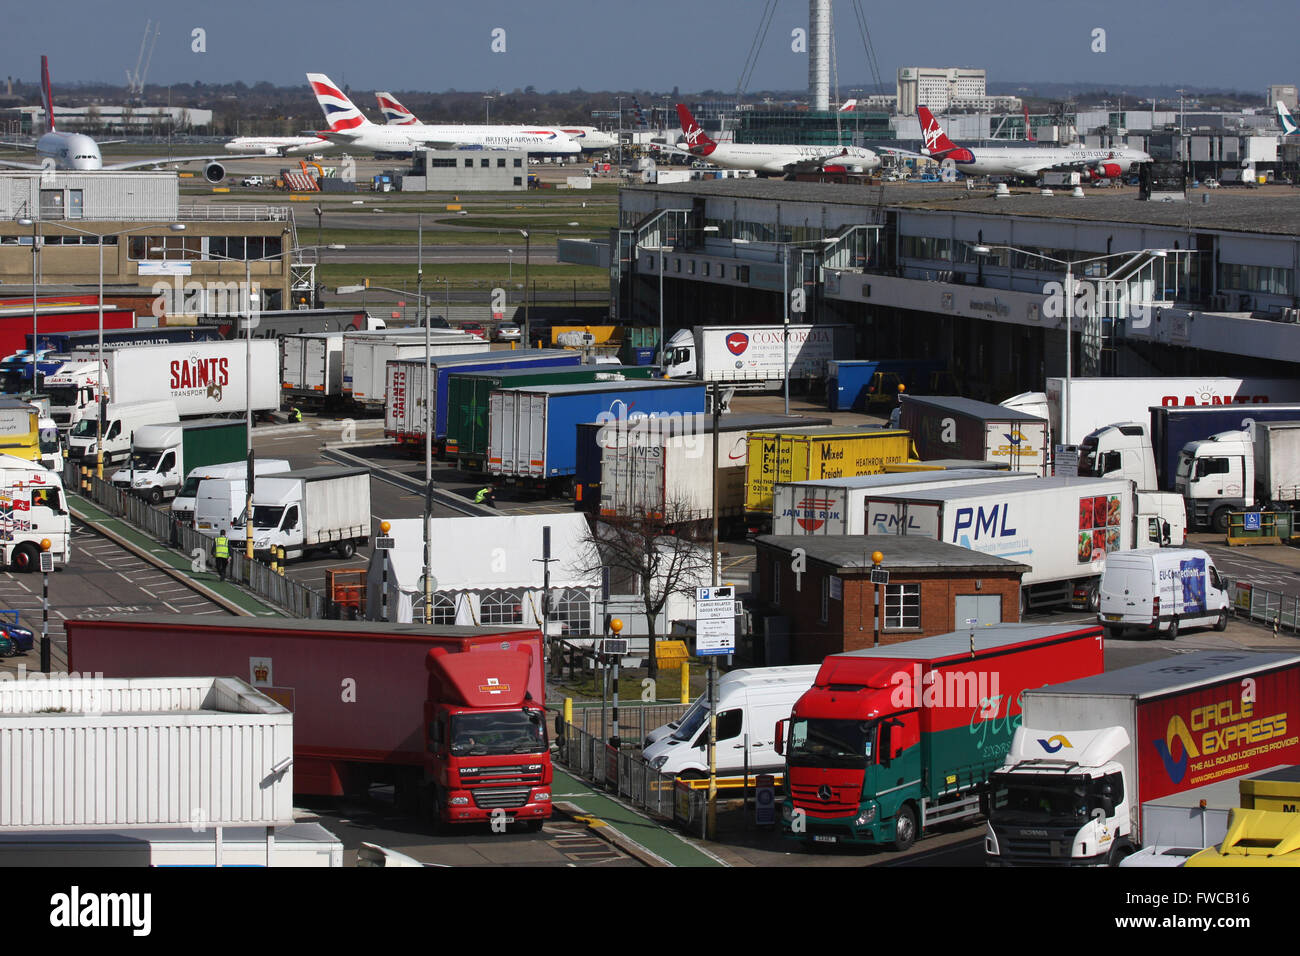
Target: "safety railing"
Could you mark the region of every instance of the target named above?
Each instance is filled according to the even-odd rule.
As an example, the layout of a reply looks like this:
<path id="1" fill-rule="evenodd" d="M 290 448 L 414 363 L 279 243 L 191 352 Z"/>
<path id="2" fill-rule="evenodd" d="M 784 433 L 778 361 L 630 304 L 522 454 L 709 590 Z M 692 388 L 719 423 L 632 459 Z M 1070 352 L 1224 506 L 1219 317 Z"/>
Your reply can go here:
<path id="1" fill-rule="evenodd" d="M 1292 634 L 1300 634 L 1300 596 L 1285 594 L 1244 582 L 1229 580 L 1228 585 L 1231 610 L 1235 616 L 1271 627 L 1278 633 L 1286 631 Z"/>
<path id="2" fill-rule="evenodd" d="M 290 217 L 290 207 L 244 203 L 230 203 L 226 204 L 192 205 L 182 205 L 178 207 L 177 219 L 183 221 L 287 221 Z"/>
<path id="3" fill-rule="evenodd" d="M 640 745 L 649 731 L 668 723 L 678 720 L 685 712 L 690 704 L 670 703 L 647 703 L 620 701 L 619 710 L 619 736 L 626 741 Z M 581 726 L 584 732 L 590 734 L 603 734 L 607 737 L 613 733 L 612 716 L 612 700 L 605 703 L 603 723 L 601 702 L 584 703 L 573 707 L 574 723 Z"/>
<path id="4" fill-rule="evenodd" d="M 65 488 L 74 490 L 80 487 L 82 495 L 164 545 L 178 551 L 190 561 L 191 569 L 197 573 L 215 570 L 217 566 L 214 554 L 215 539 L 203 534 L 173 518 L 170 510 L 156 508 L 147 501 L 92 475 L 83 481 L 75 464 L 68 464 L 64 474 Z M 242 586 L 260 598 L 280 607 L 293 617 L 323 619 L 326 612 L 326 599 L 324 595 L 256 560 L 250 561 L 232 548 L 227 571 L 227 579 Z"/>
<path id="5" fill-rule="evenodd" d="M 566 724 L 557 739 L 556 759 L 570 771 L 627 800 L 634 806 L 662 819 L 672 820 L 673 812 L 674 778 L 658 773 L 642 761 L 637 750 L 624 748 L 616 752 L 598 737 L 572 724 Z"/>

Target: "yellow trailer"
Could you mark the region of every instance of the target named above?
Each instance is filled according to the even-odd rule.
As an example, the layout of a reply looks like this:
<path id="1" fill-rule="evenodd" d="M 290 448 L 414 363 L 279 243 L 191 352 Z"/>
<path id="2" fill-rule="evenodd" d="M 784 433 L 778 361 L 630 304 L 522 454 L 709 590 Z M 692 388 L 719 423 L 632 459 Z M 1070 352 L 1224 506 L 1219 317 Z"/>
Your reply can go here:
<path id="1" fill-rule="evenodd" d="M 1300 867 L 1300 813 L 1282 811 L 1233 808 L 1230 812 L 1227 833 L 1221 844 L 1201 851 L 1188 858 L 1184 866 L 1190 868 L 1217 867 Z"/>
<path id="2" fill-rule="evenodd" d="M 910 440 L 907 431 L 871 427 L 864 428 L 824 427 L 797 431 L 749 432 L 746 491 L 746 512 L 771 515 L 774 483 L 879 474 L 890 464 L 909 460 Z"/>
<path id="3" fill-rule="evenodd" d="M 557 325 L 551 327 L 551 342 L 553 346 L 560 345 L 560 335 L 567 333 L 586 333 L 592 336 L 592 344 L 597 346 L 606 345 L 618 345 L 621 339 L 622 327 L 609 325 L 600 326 L 596 325 Z"/>

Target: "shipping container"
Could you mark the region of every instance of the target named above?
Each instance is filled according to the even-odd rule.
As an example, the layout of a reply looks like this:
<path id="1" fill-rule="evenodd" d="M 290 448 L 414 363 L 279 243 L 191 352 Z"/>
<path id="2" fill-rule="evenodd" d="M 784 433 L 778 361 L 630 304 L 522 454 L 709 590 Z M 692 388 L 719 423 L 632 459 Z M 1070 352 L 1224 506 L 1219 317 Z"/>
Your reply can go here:
<path id="1" fill-rule="evenodd" d="M 72 664 L 74 677 L 0 682 L 0 753 L 5 754 L 3 784 L 0 788 L 0 830 L 116 829 L 125 826 L 193 826 L 198 818 L 205 827 L 293 824 L 293 715 L 286 708 L 237 677 L 204 675 L 232 673 L 230 668 L 198 669 L 179 675 L 157 668 L 90 667 L 79 673 Z"/>
<path id="2" fill-rule="evenodd" d="M 931 487 L 952 487 L 1012 479 L 1034 477 L 1028 473 L 1012 472 L 983 469 L 956 469 L 900 473 L 890 473 L 811 481 L 779 482 L 774 485 L 771 533 L 781 535 L 866 535 L 866 502 L 871 496 L 898 494 Z"/>
<path id="3" fill-rule="evenodd" d="M 589 422 L 607 422 L 614 426 L 647 415 L 699 414 L 705 412 L 706 390 L 703 384 L 646 381 L 542 386 L 493 392 L 490 397 L 488 473 L 502 482 L 532 488 L 572 492 L 576 484 L 577 424 Z"/>
<path id="4" fill-rule="evenodd" d="M 714 489 L 716 480 L 718 517 L 726 532 L 745 515 L 745 486 L 748 455 L 748 432 L 799 429 L 830 423 L 826 420 L 801 417 L 727 414 L 719 417 L 717 463 L 715 472 L 713 446 L 714 418 L 709 413 L 688 416 L 637 420 L 625 429 L 609 427 L 593 436 L 600 441 L 599 512 L 605 516 L 630 517 L 645 516 L 674 525 L 711 522 L 714 509 Z"/>
<path id="5" fill-rule="evenodd" d="M 541 660 L 540 631 L 522 627 L 456 627 L 358 622 L 151 615 L 102 620 L 67 620 L 69 668 L 113 677 L 130 674 L 148 677 L 213 673 L 237 675 L 293 713 L 293 785 L 297 793 L 331 796 L 364 792 L 370 782 L 409 782 L 402 769 L 420 770 L 425 762 L 425 705 L 430 687 L 426 661 L 434 648 L 470 653 L 525 648 Z M 528 674 L 527 691 L 539 705 L 546 700 L 540 670 Z"/>
<path id="6" fill-rule="evenodd" d="M 834 411 L 856 411 L 865 412 L 870 408 L 895 405 L 897 400 L 897 385 L 903 385 L 908 393 L 924 393 L 930 374 L 945 369 L 943 360 L 921 359 L 883 359 L 879 360 L 832 360 L 827 363 L 826 386 L 827 408 Z"/>
<path id="7" fill-rule="evenodd" d="M 445 440 L 450 409 L 449 398 L 450 378 L 455 374 L 501 372 L 520 369 L 541 369 L 579 368 L 582 357 L 577 352 L 561 349 L 494 350 L 480 354 L 462 354 L 434 357 L 432 380 L 426 383 L 424 358 L 391 361 L 386 371 L 387 388 L 392 391 L 392 399 L 385 402 L 385 436 L 407 444 L 423 445 L 425 441 L 425 400 L 427 387 L 433 403 L 429 416 L 434 423 L 434 445 L 441 449 Z"/>
<path id="8" fill-rule="evenodd" d="M 782 433 L 755 432 L 750 435 L 746 483 L 746 511 L 765 518 L 771 515 L 774 484 L 778 481 L 787 482 L 816 480 L 882 473 L 886 465 L 909 460 L 911 443 L 906 431 L 883 429 L 873 424 L 856 428 L 837 426 Z"/>
<path id="9" fill-rule="evenodd" d="M 628 367 L 617 365 L 570 365 L 561 367 L 505 369 L 491 372 L 454 372 L 448 376 L 444 447 L 446 456 L 455 459 L 462 467 L 472 471 L 481 471 L 485 463 L 488 437 L 488 408 L 490 392 L 501 389 L 565 383 L 610 382 L 651 379 L 656 371 L 653 367 Z"/>
<path id="10" fill-rule="evenodd" d="M 391 361 L 425 359 L 426 350 L 436 358 L 454 355 L 466 355 L 489 352 L 490 343 L 473 335 L 455 330 L 431 330 L 429 342 L 426 347 L 424 330 L 403 330 L 345 333 L 342 384 L 343 394 L 359 405 L 369 408 L 383 408 L 386 401 L 387 363 Z"/>
<path id="11" fill-rule="evenodd" d="M 1300 764 L 1300 739 L 1294 732 L 1300 706 L 1300 655 L 1220 649 L 1183 654 L 1068 682 L 1026 688 L 1023 697 L 1023 721 L 1003 768 L 990 782 L 991 815 L 985 847 L 992 861 L 1012 865 L 1081 865 L 1114 863 L 1143 844 L 1142 805 L 1220 780 L 1249 775 L 1283 764 Z"/>
<path id="12" fill-rule="evenodd" d="M 1046 476 L 1049 457 L 1049 437 L 1047 421 L 1006 407 L 958 397 L 903 395 L 898 426 L 911 433 L 918 460 L 957 458 L 979 459 L 1006 464 L 1014 471 L 1030 471 Z"/>
<path id="13" fill-rule="evenodd" d="M 280 338 L 281 362 L 281 384 L 285 396 L 295 403 L 321 404 L 342 399 L 342 368 L 344 332 L 324 332 L 286 335 Z"/>

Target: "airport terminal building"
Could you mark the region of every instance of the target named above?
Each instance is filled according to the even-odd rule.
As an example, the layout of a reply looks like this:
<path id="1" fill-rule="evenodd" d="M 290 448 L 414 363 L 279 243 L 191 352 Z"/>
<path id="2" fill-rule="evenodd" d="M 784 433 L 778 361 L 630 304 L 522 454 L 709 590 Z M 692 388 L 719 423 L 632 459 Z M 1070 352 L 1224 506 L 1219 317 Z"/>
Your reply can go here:
<path id="1" fill-rule="evenodd" d="M 616 320 L 655 326 L 662 306 L 666 330 L 697 325 L 783 321 L 782 297 L 791 298 L 790 322 L 848 322 L 857 329 L 859 356 L 947 357 L 966 395 L 997 401 L 1021 391 L 1041 389 L 1045 376 L 1064 374 L 1066 311 L 1071 312 L 1074 375 L 1296 374 L 1300 369 L 1300 236 L 1300 195 L 1220 190 L 1203 203 L 1142 201 L 1130 194 L 1044 195 L 1037 190 L 998 198 L 990 190 L 931 184 L 860 186 L 729 179 L 654 186 L 630 186 L 621 191 L 619 224 L 608 244 L 561 241 L 559 260 L 610 265 L 612 311 Z M 1075 295 L 1065 301 L 1066 262 Z"/>

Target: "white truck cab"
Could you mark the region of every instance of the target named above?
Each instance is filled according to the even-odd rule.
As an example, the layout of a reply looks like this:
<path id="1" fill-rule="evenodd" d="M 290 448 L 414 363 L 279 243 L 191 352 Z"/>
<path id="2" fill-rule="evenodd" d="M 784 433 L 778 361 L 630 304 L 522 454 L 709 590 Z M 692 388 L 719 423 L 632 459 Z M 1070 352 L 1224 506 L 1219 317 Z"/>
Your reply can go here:
<path id="1" fill-rule="evenodd" d="M 145 426 L 177 422 L 178 416 L 175 403 L 169 400 L 119 404 L 111 403 L 104 406 L 102 427 L 93 412 L 73 425 L 67 436 L 68 457 L 76 461 L 86 461 L 99 458 L 98 443 L 102 434 L 104 463 L 109 464 L 126 460 L 130 455 L 134 433 Z"/>
<path id="2" fill-rule="evenodd" d="M 38 463 L 8 455 L 0 455 L 0 533 L 0 562 L 17 571 L 28 572 L 38 569 L 42 540 L 48 540 L 55 564 L 66 566 L 70 560 L 71 536 L 71 520 L 60 475 Z"/>
<path id="3" fill-rule="evenodd" d="M 84 418 L 93 418 L 99 403 L 100 390 L 99 385 L 100 371 L 98 361 L 70 361 L 65 363 L 53 374 L 43 380 L 43 389 L 49 395 L 51 416 L 61 429 L 67 430 Z M 107 374 L 105 374 L 105 390 L 107 393 Z"/>

